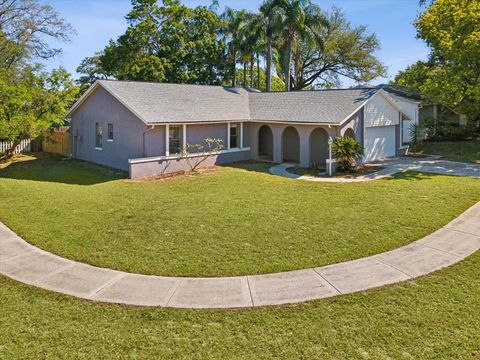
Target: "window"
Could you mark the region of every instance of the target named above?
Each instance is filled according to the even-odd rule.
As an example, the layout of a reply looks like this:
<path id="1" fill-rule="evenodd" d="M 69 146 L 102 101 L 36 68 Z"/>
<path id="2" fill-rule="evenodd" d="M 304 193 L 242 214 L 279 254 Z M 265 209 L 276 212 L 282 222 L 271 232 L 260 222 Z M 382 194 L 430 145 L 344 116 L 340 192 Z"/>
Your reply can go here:
<path id="1" fill-rule="evenodd" d="M 230 139 L 230 148 L 237 148 L 238 146 L 238 128 L 237 124 L 230 124 L 230 135 L 229 133 Z"/>
<path id="2" fill-rule="evenodd" d="M 113 142 L 114 138 L 113 125 L 114 124 L 110 123 L 108 125 L 108 134 L 107 141 Z"/>
<path id="3" fill-rule="evenodd" d="M 169 129 L 169 153 L 172 154 L 179 154 L 180 152 L 180 142 L 181 144 L 180 137 L 180 127 L 176 126 L 170 126 Z"/>
<path id="4" fill-rule="evenodd" d="M 100 149 L 102 149 L 103 145 L 102 142 L 102 133 L 103 135 L 102 123 L 98 122 L 96 122 L 95 127 L 96 134 L 95 139 L 95 148 Z"/>

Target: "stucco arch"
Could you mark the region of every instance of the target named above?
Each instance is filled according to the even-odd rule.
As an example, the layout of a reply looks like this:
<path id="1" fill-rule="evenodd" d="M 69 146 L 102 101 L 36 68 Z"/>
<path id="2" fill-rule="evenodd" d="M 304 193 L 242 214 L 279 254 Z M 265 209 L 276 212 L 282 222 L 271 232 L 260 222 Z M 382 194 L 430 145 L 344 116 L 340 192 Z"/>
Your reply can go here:
<path id="1" fill-rule="evenodd" d="M 273 161 L 273 133 L 269 125 L 263 125 L 259 128 L 258 135 L 258 158 L 264 160 Z"/>
<path id="2" fill-rule="evenodd" d="M 321 128 L 315 128 L 310 134 L 309 142 L 310 146 L 310 165 L 315 164 L 321 167 L 326 167 L 326 158 L 327 160 L 329 155 L 328 148 L 328 142 L 329 134 L 325 129 Z"/>
<path id="3" fill-rule="evenodd" d="M 289 162 L 300 163 L 300 139 L 299 134 L 296 128 L 292 126 L 287 126 L 284 130 L 282 134 L 282 152 L 283 162 Z"/>

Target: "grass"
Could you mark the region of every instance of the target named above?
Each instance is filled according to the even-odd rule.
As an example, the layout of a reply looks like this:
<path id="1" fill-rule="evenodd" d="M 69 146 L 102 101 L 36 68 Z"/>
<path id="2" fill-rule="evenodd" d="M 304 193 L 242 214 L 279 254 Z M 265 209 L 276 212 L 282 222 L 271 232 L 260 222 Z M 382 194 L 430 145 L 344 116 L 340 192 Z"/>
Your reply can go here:
<path id="1" fill-rule="evenodd" d="M 461 141 L 428 142 L 423 142 L 420 149 L 424 154 L 439 155 L 448 160 L 454 161 L 475 163 L 480 164 L 480 139 L 475 139 L 477 140 Z"/>
<path id="2" fill-rule="evenodd" d="M 339 177 L 352 178 L 368 175 L 384 169 L 383 167 L 378 166 L 374 166 L 368 165 L 370 166 L 357 166 L 354 171 L 348 172 L 342 172 L 338 171 L 332 176 L 334 177 L 341 178 Z M 307 168 L 309 169 L 298 166 L 294 166 L 285 170 L 293 174 L 304 176 L 321 177 L 329 177 L 324 170 L 318 170 Z"/>
<path id="3" fill-rule="evenodd" d="M 188 310 L 153 308 L 140 308 L 92 303 L 34 288 L 0 277 L 0 359 L 89 359 L 94 358 L 117 359 L 123 358 L 192 359 L 402 359 L 455 359 L 480 360 L 480 252 L 459 264 L 426 277 L 366 292 L 315 301 L 299 305 L 239 310 Z"/>
<path id="4" fill-rule="evenodd" d="M 99 266 L 146 274 L 206 276 L 265 273 L 319 266 L 374 254 L 403 245 L 426 235 L 445 224 L 480 199 L 479 180 L 405 172 L 388 180 L 356 184 L 315 184 L 276 177 L 264 173 L 267 164 L 238 164 L 234 167 L 220 167 L 195 176 L 184 176 L 156 181 L 132 181 L 123 179 L 124 173 L 85 163 L 43 156 L 29 161 L 14 162 L 0 171 L 0 219 L 28 241 L 58 255 Z"/>
<path id="5" fill-rule="evenodd" d="M 365 292 L 289 306 L 234 310 L 190 310 L 132 307 L 94 303 L 31 287 L 0 276 L 0 359 L 84 359 L 88 358 L 223 359 L 426 359 L 480 360 L 480 251 L 457 265 L 418 279 Z M 146 182 L 125 181 L 122 173 L 84 163 L 48 158 L 33 159 L 20 156 L 23 161 L 11 164 L 0 171 L 0 217 L 13 227 L 40 238 L 48 228 L 55 232 L 45 244 L 54 245 L 53 238 L 57 237 L 60 249 L 72 249 L 103 262 L 109 257 L 92 257 L 87 248 L 99 246 L 96 242 L 107 241 L 106 251 L 114 251 L 119 259 L 139 262 L 138 256 L 148 254 L 146 239 L 169 250 L 168 242 L 160 237 L 144 237 L 143 250 L 132 248 L 133 257 L 115 249 L 113 239 L 124 231 L 122 221 L 130 221 L 123 213 L 129 206 L 144 210 L 143 215 L 156 226 L 154 215 L 165 217 L 160 199 L 173 206 L 174 195 L 187 203 L 195 210 L 190 213 L 194 222 L 205 222 L 210 208 L 202 204 L 193 205 L 199 194 L 190 187 L 216 193 L 216 199 L 238 215 L 248 213 L 243 202 L 242 212 L 226 200 L 239 201 L 242 187 L 252 186 L 262 208 L 267 196 L 301 201 L 310 193 L 320 206 L 331 205 L 330 211 L 344 211 L 336 219 L 342 223 L 348 236 L 364 233 L 356 228 L 363 224 L 382 234 L 386 228 L 395 227 L 399 232 L 399 238 L 414 234 L 414 226 L 424 232 L 447 220 L 478 199 L 478 182 L 468 179 L 427 175 L 409 172 L 390 180 L 376 182 L 374 187 L 313 186 L 304 191 L 302 183 L 277 178 L 264 173 L 266 166 L 259 164 L 246 164 L 212 170 L 197 176 Z M 367 204 L 378 218 L 377 225 L 370 219 L 364 202 L 376 193 L 380 193 L 374 200 L 381 201 L 387 215 L 382 216 L 374 201 Z M 108 222 L 101 230 L 110 229 L 99 236 L 89 229 L 88 223 L 98 224 Z M 120 237 L 116 246 L 141 245 L 141 241 Z M 338 246 L 330 244 L 330 253 L 336 254 L 336 247 L 350 246 L 337 234 Z M 346 201 L 357 210 L 363 205 L 362 215 L 347 212 Z M 192 242 L 200 258 L 210 251 Z M 273 223 L 271 232 L 280 224 L 272 214 L 267 213 Z M 278 214 L 285 222 L 290 221 L 282 207 Z M 308 206 L 305 211 L 317 211 L 309 219 L 311 224 L 319 212 Z M 71 237 L 65 242 L 64 236 L 79 235 L 86 244 Z M 157 256 L 171 265 L 167 257 L 160 252 Z M 359 241 L 365 248 L 370 246 L 360 236 Z M 171 206 L 175 211 L 170 216 L 178 217 L 177 208 Z M 416 225 L 407 218 L 416 216 Z M 136 234 L 142 229 L 129 228 Z M 397 200 L 410 196 L 407 202 Z M 154 204 L 157 212 L 149 212 Z M 188 261 L 183 264 L 192 267 L 193 263 Z M 290 194 L 290 188 L 300 195 Z M 45 229 L 40 219 L 48 223 Z M 294 211 L 302 209 L 297 203 Z M 229 187 L 228 197 L 224 185 Z"/>

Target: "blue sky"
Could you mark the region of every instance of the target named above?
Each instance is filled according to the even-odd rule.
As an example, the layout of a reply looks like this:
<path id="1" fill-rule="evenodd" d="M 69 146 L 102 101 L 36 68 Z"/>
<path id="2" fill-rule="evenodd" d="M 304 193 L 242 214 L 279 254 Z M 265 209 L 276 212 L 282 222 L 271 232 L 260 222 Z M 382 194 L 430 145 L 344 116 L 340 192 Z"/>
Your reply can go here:
<path id="1" fill-rule="evenodd" d="M 315 0 L 323 9 L 328 10 L 334 5 L 343 9 L 348 20 L 354 25 L 362 24 L 367 26 L 369 31 L 375 33 L 380 40 L 381 48 L 376 55 L 388 69 L 388 77 L 384 79 L 376 79 L 372 84 L 384 82 L 394 77 L 397 72 L 418 60 L 427 58 L 428 50 L 422 41 L 415 38 L 416 33 L 413 24 L 420 10 L 418 0 Z M 125 15 L 131 7 L 129 0 L 39 0 L 43 3 L 49 3 L 73 26 L 77 33 L 68 44 L 55 44 L 63 48 L 63 55 L 56 59 L 47 63 L 47 68 L 63 66 L 77 78 L 75 70 L 83 58 L 103 49 L 109 40 L 123 33 L 126 27 Z M 244 8 L 254 11 L 258 9 L 261 0 L 220 0 L 220 11 L 226 5 L 237 9 Z M 209 5 L 211 0 L 182 0 L 187 6 Z M 342 85 L 350 85 L 346 82 Z"/>

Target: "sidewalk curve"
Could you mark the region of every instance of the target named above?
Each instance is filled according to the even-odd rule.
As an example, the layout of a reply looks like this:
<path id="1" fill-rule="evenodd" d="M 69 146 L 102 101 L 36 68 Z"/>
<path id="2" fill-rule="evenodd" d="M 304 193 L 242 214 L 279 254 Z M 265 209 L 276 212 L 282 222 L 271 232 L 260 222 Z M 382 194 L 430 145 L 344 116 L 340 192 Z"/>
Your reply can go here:
<path id="1" fill-rule="evenodd" d="M 29 244 L 0 222 L 0 273 L 15 280 L 41 288 L 94 301 L 143 306 L 157 306 L 181 308 L 228 308 L 251 307 L 301 302 L 361 291 L 418 277 L 458 262 L 480 249 L 480 203 L 477 203 L 453 221 L 430 235 L 403 247 L 380 254 L 351 261 L 315 268 L 271 274 L 233 277 L 201 278 L 150 276 L 129 273 L 91 266 L 66 259 L 47 252 Z"/>

